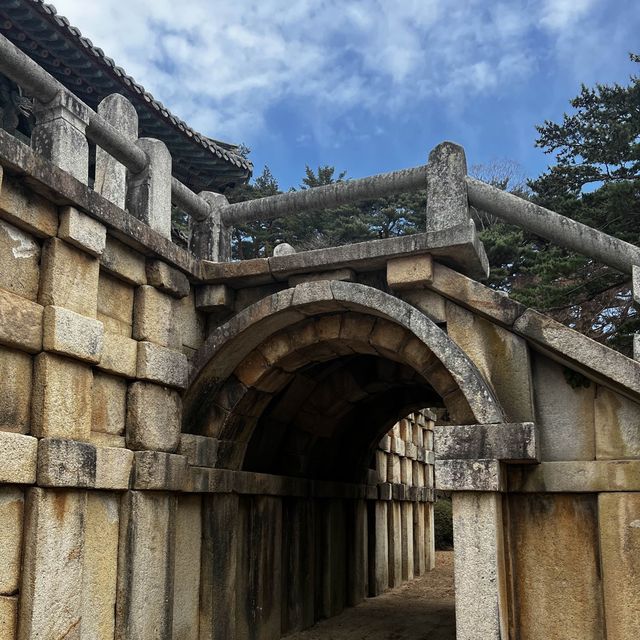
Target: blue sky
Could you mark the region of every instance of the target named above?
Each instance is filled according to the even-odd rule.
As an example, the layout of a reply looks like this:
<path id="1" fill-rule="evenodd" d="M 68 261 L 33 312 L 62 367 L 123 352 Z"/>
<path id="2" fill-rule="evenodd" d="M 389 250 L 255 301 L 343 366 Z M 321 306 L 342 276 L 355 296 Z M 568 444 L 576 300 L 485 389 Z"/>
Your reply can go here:
<path id="1" fill-rule="evenodd" d="M 57 10 L 183 120 L 208 136 L 249 145 L 256 176 L 267 163 L 283 188 L 299 185 L 305 166 L 333 165 L 353 178 L 423 163 L 435 144 L 448 138 L 465 146 L 469 165 L 506 160 L 518 163 L 524 176 L 536 177 L 550 161 L 535 145 L 535 124 L 560 119 L 581 84 L 627 82 L 629 75 L 640 70 L 627 60 L 629 51 L 640 51 L 640 5 L 637 0 L 551 0 L 496 2 L 489 0 L 259 0 L 183 0 L 126 0 L 54 0 Z"/>

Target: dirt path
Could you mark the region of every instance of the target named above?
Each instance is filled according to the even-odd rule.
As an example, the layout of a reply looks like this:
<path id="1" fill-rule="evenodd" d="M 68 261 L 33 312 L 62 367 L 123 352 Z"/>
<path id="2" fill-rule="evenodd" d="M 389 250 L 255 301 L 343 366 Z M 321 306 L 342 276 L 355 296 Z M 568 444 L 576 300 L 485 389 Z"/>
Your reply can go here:
<path id="1" fill-rule="evenodd" d="M 285 640 L 455 640 L 454 592 L 453 581 L 453 552 L 437 552 L 436 569 L 428 574 L 376 598 L 369 599 L 357 607 L 348 609 L 338 616 L 319 623 L 305 631 L 287 636 Z"/>

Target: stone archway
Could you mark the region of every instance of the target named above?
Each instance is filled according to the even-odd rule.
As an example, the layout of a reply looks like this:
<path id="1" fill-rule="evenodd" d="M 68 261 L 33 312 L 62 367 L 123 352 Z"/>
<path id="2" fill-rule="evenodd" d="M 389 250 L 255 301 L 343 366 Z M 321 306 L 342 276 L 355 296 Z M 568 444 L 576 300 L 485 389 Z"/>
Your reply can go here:
<path id="1" fill-rule="evenodd" d="M 336 281 L 320 281 L 297 285 L 254 302 L 214 330 L 193 359 L 193 372 L 185 400 L 184 431 L 217 439 L 219 468 L 328 481 L 361 482 L 372 447 L 393 422 L 415 408 L 442 403 L 455 425 L 504 424 L 504 413 L 493 392 L 474 364 L 443 330 L 415 307 L 378 289 L 361 284 Z M 487 536 L 493 540 L 490 550 L 493 577 L 500 573 L 502 546 L 499 520 L 489 532 L 484 526 L 477 544 L 486 546 Z M 499 580 L 481 606 L 488 608 L 483 617 L 495 618 L 503 583 Z M 468 520 L 478 514 L 459 509 L 459 525 L 471 536 L 464 544 L 474 546 Z M 467 566 L 479 570 L 475 557 L 460 555 L 461 572 Z M 245 532 L 263 525 L 254 520 L 245 523 Z M 273 514 L 273 505 L 260 505 L 265 517 Z M 494 510 L 498 495 L 491 494 L 489 511 Z"/>

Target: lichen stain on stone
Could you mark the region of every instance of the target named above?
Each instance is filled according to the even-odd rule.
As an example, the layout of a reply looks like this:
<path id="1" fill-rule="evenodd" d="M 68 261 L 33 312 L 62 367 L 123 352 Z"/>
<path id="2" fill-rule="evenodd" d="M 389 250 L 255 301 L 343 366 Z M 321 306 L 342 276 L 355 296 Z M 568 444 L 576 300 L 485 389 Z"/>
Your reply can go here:
<path id="1" fill-rule="evenodd" d="M 0 230 L 8 235 L 11 240 L 14 244 L 11 249 L 14 258 L 19 259 L 28 259 L 38 255 L 39 251 L 39 246 L 30 236 L 24 233 L 19 229 L 0 220 Z"/>

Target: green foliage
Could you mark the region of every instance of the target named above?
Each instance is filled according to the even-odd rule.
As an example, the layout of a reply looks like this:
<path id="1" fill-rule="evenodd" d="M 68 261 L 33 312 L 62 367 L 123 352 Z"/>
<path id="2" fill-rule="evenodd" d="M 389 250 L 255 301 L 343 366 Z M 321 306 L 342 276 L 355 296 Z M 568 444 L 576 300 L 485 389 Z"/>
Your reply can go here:
<path id="1" fill-rule="evenodd" d="M 530 193 L 518 193 L 550 209 L 631 243 L 640 244 L 640 80 L 632 75 L 629 85 L 596 85 L 595 89 L 582 86 L 579 96 L 570 102 L 574 110 L 570 115 L 565 114 L 561 123 L 546 122 L 538 128 L 539 137 L 536 144 L 555 156 L 555 163 L 539 178 L 529 182 Z M 627 276 L 583 256 L 567 251 L 509 225 L 493 221 L 480 232 L 492 269 L 490 284 L 529 306 L 542 310 L 579 331 L 626 353 L 631 353 L 633 333 L 640 328 L 640 320 L 634 308 Z"/>
<path id="2" fill-rule="evenodd" d="M 439 550 L 447 550 L 453 548 L 453 527 L 452 504 L 451 499 L 447 498 L 439 498 L 434 506 L 434 525 L 435 547 Z"/>
<path id="3" fill-rule="evenodd" d="M 271 255 L 274 245 L 287 241 L 298 250 L 309 250 L 407 234 L 421 230 L 424 224 L 424 213 L 426 206 L 426 193 L 422 191 L 365 201 L 328 210 L 304 212 L 287 218 L 250 223 L 234 230 L 234 257 L 244 259 Z M 251 185 L 243 185 L 225 194 L 231 203 L 264 197 L 281 193 L 280 187 L 267 166 Z M 323 165 L 314 170 L 306 165 L 299 189 L 306 189 L 346 181 L 346 172 L 337 173 L 333 166 Z"/>

